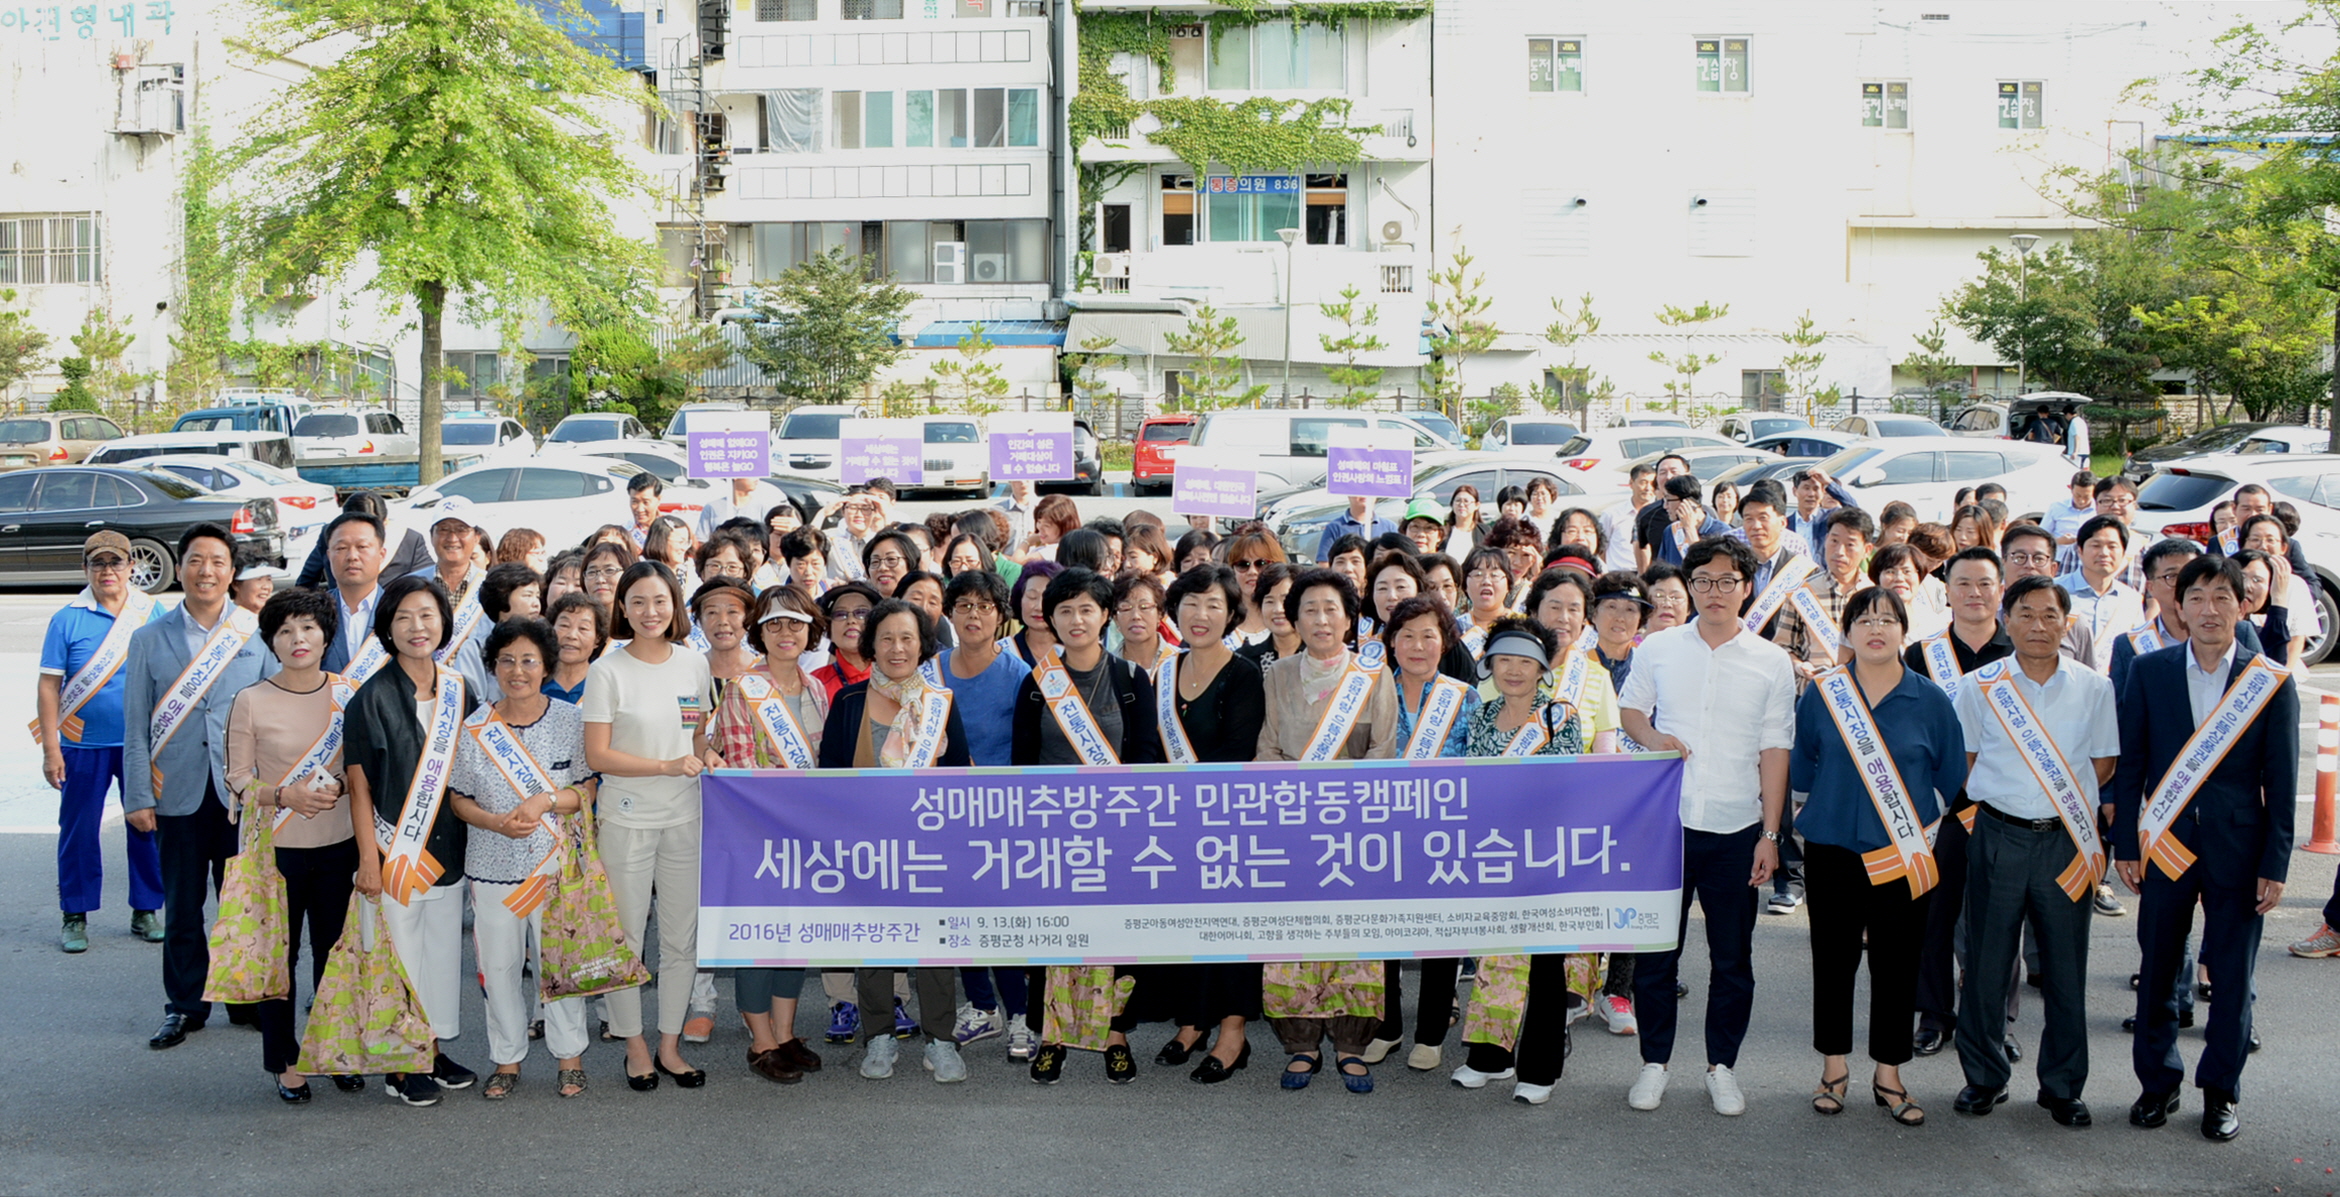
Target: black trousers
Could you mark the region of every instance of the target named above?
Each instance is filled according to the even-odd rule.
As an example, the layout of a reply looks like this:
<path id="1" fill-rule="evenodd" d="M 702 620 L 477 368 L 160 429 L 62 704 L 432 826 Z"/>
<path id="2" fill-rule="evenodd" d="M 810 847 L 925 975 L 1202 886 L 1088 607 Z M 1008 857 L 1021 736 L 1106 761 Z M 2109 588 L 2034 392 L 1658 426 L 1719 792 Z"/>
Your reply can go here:
<path id="1" fill-rule="evenodd" d="M 1417 999 L 1414 1040 L 1420 1045 L 1441 1046 L 1455 1014 L 1461 959 L 1456 957 L 1420 959 L 1421 989 Z M 1400 961 L 1394 959 L 1385 962 L 1385 998 L 1382 1019 L 1374 1037 L 1385 1041 L 1402 1042 L 1404 1038 L 1402 1011 L 1402 977 Z"/>
<path id="2" fill-rule="evenodd" d="M 1752 932 L 1758 916 L 1759 893 L 1749 882 L 1760 825 L 1754 824 L 1733 833 L 1713 833 L 1690 830 L 1684 831 L 1683 906 L 1677 937 L 1686 941 L 1690 899 L 1695 898 L 1704 914 L 1710 975 L 1704 1018 L 1706 1063 L 1735 1066 L 1750 1020 L 1755 981 L 1752 965 Z M 1669 1064 L 1673 1052 L 1679 1014 L 1675 987 L 1683 951 L 1681 946 L 1670 952 L 1638 954 L 1633 985 L 1643 1063 Z"/>
<path id="3" fill-rule="evenodd" d="M 2045 1024 L 2036 1061 L 2041 1095 L 2066 1100 L 2081 1099 L 2088 1075 L 2087 1030 L 2084 997 L 2093 894 L 2074 900 L 2055 881 L 2074 857 L 2074 844 L 2059 824 L 2036 830 L 2003 821 L 1986 809 L 1979 816 L 1970 848 L 1966 894 L 1967 950 L 1960 1007 L 1969 1013 L 1957 1028 L 1956 1041 L 1966 1081 L 1981 1088 L 2006 1087 L 2012 1071 L 2004 1051 L 2004 1026 L 1981 1013 L 2004 1009 L 2026 924 L 2038 942 Z"/>
<path id="4" fill-rule="evenodd" d="M 1805 878 L 1812 950 L 1814 1050 L 1825 1056 L 1849 1055 L 1852 1049 L 1856 977 L 1865 949 L 1870 969 L 1869 1054 L 1875 1063 L 1899 1067 L 1913 1056 L 1911 1031 L 1920 951 L 1934 893 L 1912 897 L 1906 881 L 1872 885 L 1857 851 L 1821 843 L 1805 844 Z"/>
<path id="5" fill-rule="evenodd" d="M 2336 874 L 2333 895 L 2327 902 L 2323 909 L 2323 917 L 2325 926 L 2340 930 L 2340 874 Z"/>
<path id="6" fill-rule="evenodd" d="M 1779 847 L 1779 865 L 1771 880 L 1771 891 L 1776 895 L 1793 893 L 1806 888 L 1805 875 L 1805 844 L 1795 829 L 1796 803 L 1791 800 L 1782 804 Z"/>
<path id="7" fill-rule="evenodd" d="M 1209 1031 L 1229 1016 L 1254 1021 L 1262 1017 L 1263 964 L 1247 962 L 1220 962 L 1157 967 L 1163 983 L 1172 989 L 1168 998 L 1173 1020 L 1179 1027 L 1199 1029 L 1207 1040 Z M 1139 984 L 1141 990 L 1150 982 L 1142 975 Z"/>
<path id="8" fill-rule="evenodd" d="M 1958 923 L 1963 913 L 1970 835 L 1957 817 L 1944 818 L 1933 850 L 1941 875 L 1925 917 L 1914 998 L 1915 1007 L 1924 1024 L 1949 1034 L 1957 1027 L 1956 939 Z"/>
<path id="9" fill-rule="evenodd" d="M 208 921 L 205 916 L 206 905 L 222 884 L 226 862 L 238 849 L 236 831 L 207 780 L 204 799 L 194 813 L 178 816 L 157 815 L 157 836 L 164 892 L 165 938 L 163 946 L 163 980 L 167 1012 L 181 1014 L 195 1024 L 206 1020 L 211 1005 L 202 998 L 208 971 Z"/>
<path id="10" fill-rule="evenodd" d="M 1475 1042 L 1469 1043 L 1466 1062 L 1474 1070 L 1494 1075 L 1516 1067 L 1516 1080 L 1526 1084 L 1553 1085 L 1561 1078 L 1569 1051 L 1567 954 L 1550 954 L 1530 956 L 1527 999 L 1518 1040 L 1511 1051 L 1492 1043 Z"/>
<path id="11" fill-rule="evenodd" d="M 2207 862 L 2198 861 L 2175 881 L 2147 863 L 2137 932 L 2143 956 L 2136 1011 L 2138 1026 L 2132 1049 L 2135 1073 L 2146 1091 L 2174 1091 L 2184 1083 L 2184 1068 L 2177 1044 L 2178 988 L 2191 988 L 2191 970 L 2184 967 L 2186 941 L 2192 930 L 2194 908 L 2199 901 L 2205 915 L 2200 958 L 2209 971 L 2214 996 L 2196 1073 L 2196 1084 L 2240 1098 L 2239 1080 L 2247 1055 L 2255 998 L 2254 968 L 2265 919 L 2256 912 L 2256 887 L 2253 878 L 2223 883 L 2209 878 Z"/>
<path id="12" fill-rule="evenodd" d="M 295 1033 L 295 1002 L 304 924 L 309 944 L 312 997 L 330 954 L 342 934 L 353 888 L 358 856 L 355 838 L 332 845 L 314 848 L 277 848 L 274 855 L 286 887 L 288 944 L 288 965 L 295 983 L 286 998 L 260 1002 L 252 1008 L 262 1036 L 265 1070 L 273 1076 L 298 1066 L 299 1040 Z"/>

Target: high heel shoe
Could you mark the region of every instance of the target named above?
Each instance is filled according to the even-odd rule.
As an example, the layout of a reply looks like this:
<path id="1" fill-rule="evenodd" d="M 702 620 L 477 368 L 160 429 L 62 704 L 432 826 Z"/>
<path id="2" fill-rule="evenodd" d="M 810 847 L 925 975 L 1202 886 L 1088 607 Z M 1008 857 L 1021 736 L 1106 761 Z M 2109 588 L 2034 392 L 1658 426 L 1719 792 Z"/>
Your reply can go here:
<path id="1" fill-rule="evenodd" d="M 1232 1064 L 1223 1064 L 1214 1056 L 1205 1054 L 1202 1060 L 1190 1074 L 1190 1080 L 1202 1084 L 1217 1084 L 1230 1079 L 1234 1073 L 1247 1068 L 1251 1055 L 1251 1045 L 1247 1039 Z"/>
<path id="2" fill-rule="evenodd" d="M 1204 1037 L 1200 1035 L 1191 1043 L 1181 1044 L 1175 1035 L 1158 1052 L 1155 1060 L 1158 1065 L 1165 1067 L 1175 1067 L 1184 1065 L 1202 1045 Z"/>
<path id="3" fill-rule="evenodd" d="M 654 1056 L 653 1064 L 656 1071 L 654 1077 L 661 1074 L 672 1079 L 678 1087 L 688 1089 L 704 1087 L 708 1075 L 702 1070 L 693 1068 L 678 1072 L 667 1068 L 662 1061 Z"/>

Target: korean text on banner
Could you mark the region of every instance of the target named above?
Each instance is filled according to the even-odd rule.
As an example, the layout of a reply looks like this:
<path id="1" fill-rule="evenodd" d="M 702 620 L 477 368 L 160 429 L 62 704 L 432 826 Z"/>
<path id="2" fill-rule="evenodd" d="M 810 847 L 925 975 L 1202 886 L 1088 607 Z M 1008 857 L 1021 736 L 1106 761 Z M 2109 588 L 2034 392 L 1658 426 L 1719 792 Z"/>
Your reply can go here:
<path id="1" fill-rule="evenodd" d="M 1414 476 L 1414 457 L 1412 436 L 1404 430 L 1345 427 L 1332 428 L 1328 439 L 1326 491 L 1340 497 L 1406 498 L 1412 496 Z"/>
<path id="2" fill-rule="evenodd" d="M 913 419 L 873 419 L 851 418 L 839 422 L 841 482 L 849 486 L 882 477 L 904 487 L 923 484 L 923 427 Z"/>
<path id="3" fill-rule="evenodd" d="M 1677 756 L 1652 756 L 958 770 L 712 771 L 703 776 L 701 967 L 971 965 L 1146 961 L 1338 959 L 1671 949 L 1677 940 L 1682 856 Z"/>
<path id="4" fill-rule="evenodd" d="M 1064 412 L 1001 412 L 990 416 L 988 437 L 991 474 L 995 481 L 1051 482 L 1076 480 L 1072 414 Z"/>
<path id="5" fill-rule="evenodd" d="M 1185 516 L 1209 516 L 1239 521 L 1253 519 L 1258 515 L 1256 496 L 1256 471 L 1252 468 L 1209 467 L 1174 459 L 1172 506 L 1174 514 Z"/>
<path id="6" fill-rule="evenodd" d="M 772 473 L 770 412 L 707 410 L 686 413 L 687 474 L 694 479 L 765 477 Z"/>

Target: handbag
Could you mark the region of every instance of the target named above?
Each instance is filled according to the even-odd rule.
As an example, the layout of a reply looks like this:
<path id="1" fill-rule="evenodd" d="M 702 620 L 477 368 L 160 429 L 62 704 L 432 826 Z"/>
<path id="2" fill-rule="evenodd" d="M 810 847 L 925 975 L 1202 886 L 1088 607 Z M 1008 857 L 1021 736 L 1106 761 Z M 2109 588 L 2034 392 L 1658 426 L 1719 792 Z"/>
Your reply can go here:
<path id="1" fill-rule="evenodd" d="M 572 837 L 554 892 L 541 912 L 540 953 L 543 1001 L 598 995 L 647 984 L 651 976 L 635 951 L 628 945 L 612 891 L 599 856 L 592 811 L 588 805 L 563 823 L 563 833 Z"/>
<path id="2" fill-rule="evenodd" d="M 329 955 L 301 1042 L 300 1067 L 313 1074 L 428 1073 L 435 1063 L 435 1038 L 390 939 L 379 901 L 354 893 L 342 936 Z"/>
<path id="3" fill-rule="evenodd" d="M 202 999 L 238 1004 L 290 998 L 292 982 L 288 957 L 287 902 L 285 881 L 274 860 L 272 819 L 255 807 L 244 807 L 239 852 L 227 861 L 217 903 L 217 915 L 208 937 L 209 966 Z"/>

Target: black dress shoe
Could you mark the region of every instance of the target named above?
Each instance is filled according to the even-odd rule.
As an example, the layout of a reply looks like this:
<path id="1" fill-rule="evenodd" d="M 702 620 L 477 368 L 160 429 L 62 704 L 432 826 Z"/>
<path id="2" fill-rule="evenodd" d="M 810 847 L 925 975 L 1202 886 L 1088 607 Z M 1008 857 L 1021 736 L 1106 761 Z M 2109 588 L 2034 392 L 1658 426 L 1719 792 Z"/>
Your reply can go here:
<path id="1" fill-rule="evenodd" d="M 2166 1123 L 2168 1116 L 2177 1112 L 2180 1106 L 2180 1095 L 2177 1090 L 2167 1091 L 2147 1091 L 2132 1105 L 2129 1115 L 2129 1122 L 2134 1126 L 2150 1129 L 2161 1127 Z"/>
<path id="2" fill-rule="evenodd" d="M 1206 1054 L 1190 1075 L 1190 1079 L 1200 1084 L 1217 1084 L 1230 1079 L 1234 1073 L 1247 1068 L 1251 1053 L 1250 1042 L 1246 1041 L 1232 1064 L 1222 1064 L 1216 1057 Z"/>
<path id="3" fill-rule="evenodd" d="M 2254 1028 L 2248 1035 L 2247 1049 L 2248 1053 L 2256 1053 L 2261 1050 L 2262 1042 Z"/>
<path id="4" fill-rule="evenodd" d="M 2074 1128 L 2086 1128 L 2092 1126 L 2092 1116 L 2085 1102 L 2078 1099 L 2061 1099 L 2042 1094 L 2037 1097 L 2037 1105 L 2050 1111 L 2054 1121 L 2063 1126 Z"/>
<path id="5" fill-rule="evenodd" d="M 2123 1018 L 2120 1025 L 2123 1032 L 2132 1035 L 2136 1033 L 2138 1020 L 2134 1015 Z"/>
<path id="6" fill-rule="evenodd" d="M 1175 1067 L 1184 1065 L 1201 1046 L 1203 1040 L 1199 1036 L 1193 1043 L 1181 1044 L 1175 1036 L 1157 1052 L 1156 1064 L 1166 1067 Z"/>
<path id="7" fill-rule="evenodd" d="M 277 1096 L 285 1103 L 291 1105 L 308 1104 L 312 1101 L 313 1092 L 309 1084 L 305 1082 L 297 1088 L 285 1086 L 279 1081 L 276 1085 Z"/>
<path id="8" fill-rule="evenodd" d="M 2204 1088 L 2205 1105 L 2201 1127 L 2204 1138 L 2217 1142 L 2229 1142 L 2240 1134 L 2239 1101 L 2220 1090 Z"/>
<path id="9" fill-rule="evenodd" d="M 343 1092 L 362 1092 L 366 1086 L 365 1078 L 361 1075 L 335 1074 L 331 1076 L 332 1082 L 337 1089 Z"/>
<path id="10" fill-rule="evenodd" d="M 1986 1087 L 1967 1085 L 1961 1089 L 1954 1100 L 1953 1106 L 1954 1112 L 1981 1117 L 1989 1115 L 1996 1106 L 2006 1103 L 2009 1099 L 2005 1087 Z"/>
<path id="11" fill-rule="evenodd" d="M 192 1019 L 182 1013 L 167 1013 L 159 1028 L 149 1039 L 150 1049 L 163 1050 L 175 1047 L 184 1042 L 186 1035 L 203 1028 L 204 1020 Z"/>
<path id="12" fill-rule="evenodd" d="M 2180 1029 L 2191 1028 L 2196 1025 L 2196 1018 L 2191 1010 L 2182 1010 L 2179 1015 L 2177 1024 Z M 2138 1021 L 2135 1016 L 2130 1016 L 2123 1019 L 2121 1029 L 2126 1033 L 2134 1034 L 2137 1029 Z"/>
<path id="13" fill-rule="evenodd" d="M 1915 1055 L 1922 1057 L 1939 1054 L 1947 1045 L 1948 1037 L 1941 1029 L 1929 1026 L 1919 1027 L 1913 1042 L 1913 1051 Z"/>
<path id="14" fill-rule="evenodd" d="M 2003 1041 L 2003 1050 L 2010 1064 L 2020 1062 L 2022 1055 L 2022 1050 L 2016 1039 L 2012 1036 L 2008 1036 Z"/>
<path id="15" fill-rule="evenodd" d="M 654 1058 L 655 1075 L 663 1075 L 672 1079 L 678 1087 L 688 1089 L 700 1088 L 706 1084 L 707 1076 L 704 1070 L 693 1068 L 678 1072 L 667 1068 L 662 1061 Z"/>

